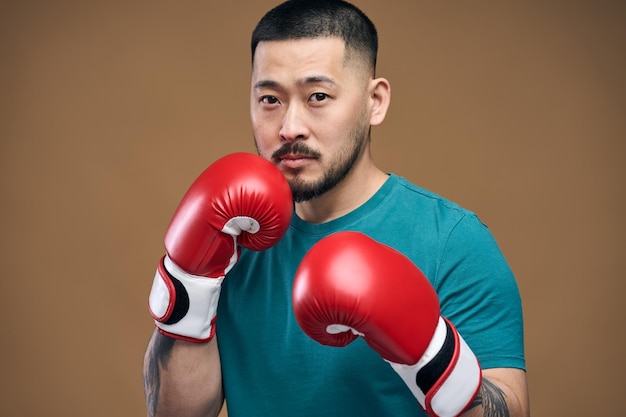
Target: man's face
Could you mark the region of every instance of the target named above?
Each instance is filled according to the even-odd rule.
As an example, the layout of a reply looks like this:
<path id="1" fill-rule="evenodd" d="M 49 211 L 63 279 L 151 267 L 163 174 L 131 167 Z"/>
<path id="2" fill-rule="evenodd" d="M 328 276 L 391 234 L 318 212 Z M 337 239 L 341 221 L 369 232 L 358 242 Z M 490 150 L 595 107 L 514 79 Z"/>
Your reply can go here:
<path id="1" fill-rule="evenodd" d="M 342 180 L 359 157 L 368 139 L 370 123 L 367 101 L 369 76 L 364 67 L 358 65 L 359 59 L 346 60 L 343 40 L 337 38 L 317 38 L 296 40 L 260 42 L 255 53 L 251 85 L 251 117 L 256 146 L 259 154 L 275 163 L 285 175 L 291 186 L 295 202 L 305 201 L 323 194 Z"/>

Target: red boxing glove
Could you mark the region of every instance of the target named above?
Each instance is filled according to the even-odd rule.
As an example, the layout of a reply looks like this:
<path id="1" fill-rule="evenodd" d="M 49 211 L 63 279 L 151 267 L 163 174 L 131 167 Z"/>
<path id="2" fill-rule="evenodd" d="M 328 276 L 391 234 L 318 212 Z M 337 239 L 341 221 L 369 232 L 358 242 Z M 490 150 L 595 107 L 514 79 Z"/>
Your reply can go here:
<path id="1" fill-rule="evenodd" d="M 223 278 L 237 262 L 241 246 L 257 251 L 268 249 L 279 241 L 287 229 L 292 215 L 293 205 L 290 188 L 282 173 L 270 162 L 257 155 L 245 153 L 236 153 L 221 158 L 206 169 L 193 183 L 183 198 L 172 219 L 164 239 L 166 252 L 157 269 L 149 299 L 150 312 L 160 332 L 168 336 L 195 342 L 204 342 L 210 340 L 215 332 L 214 322 Z"/>
<path id="2" fill-rule="evenodd" d="M 422 407 L 431 417 L 456 417 L 468 407 L 480 387 L 482 376 L 477 358 L 450 322 L 441 316 L 438 297 L 429 281 L 409 259 L 397 251 L 357 232 L 340 232 L 319 241 L 304 257 L 296 273 L 293 289 L 293 305 L 295 317 L 303 331 L 311 338 L 324 345 L 344 347 L 360 336 L 391 365 L 407 385 Z"/>

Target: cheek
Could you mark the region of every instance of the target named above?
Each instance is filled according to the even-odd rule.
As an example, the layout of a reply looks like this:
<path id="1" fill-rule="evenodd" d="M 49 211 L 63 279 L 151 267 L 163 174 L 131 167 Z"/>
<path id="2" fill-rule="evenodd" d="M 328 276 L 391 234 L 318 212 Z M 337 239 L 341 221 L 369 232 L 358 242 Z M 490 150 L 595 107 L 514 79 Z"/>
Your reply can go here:
<path id="1" fill-rule="evenodd" d="M 277 143 L 280 143 L 280 131 L 282 126 L 283 114 L 278 111 L 266 111 L 260 110 L 256 111 L 252 110 L 251 113 L 251 120 L 253 133 L 257 142 L 257 147 L 275 147 Z"/>
<path id="2" fill-rule="evenodd" d="M 340 149 L 346 142 L 350 141 L 352 135 L 357 127 L 360 127 L 363 122 L 363 118 L 359 111 L 359 107 L 355 105 L 349 112 L 345 112 L 341 114 L 336 114 L 332 122 L 324 124 L 322 128 L 326 137 L 330 138 L 329 145 Z"/>
<path id="3" fill-rule="evenodd" d="M 272 149 L 277 141 L 277 135 L 274 128 L 270 125 L 266 123 L 255 123 L 253 120 L 252 126 L 255 143 L 257 148 L 262 156 L 266 156 L 272 152 Z"/>

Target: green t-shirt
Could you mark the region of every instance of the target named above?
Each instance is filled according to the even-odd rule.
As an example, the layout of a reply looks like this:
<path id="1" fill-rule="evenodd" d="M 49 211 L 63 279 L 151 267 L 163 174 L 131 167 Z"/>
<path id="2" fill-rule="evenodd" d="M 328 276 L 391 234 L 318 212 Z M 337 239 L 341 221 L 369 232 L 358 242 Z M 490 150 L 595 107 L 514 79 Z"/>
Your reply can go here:
<path id="1" fill-rule="evenodd" d="M 487 227 L 472 213 L 436 195 L 392 174 L 379 191 L 362 206 L 342 217 L 323 224 L 306 223 L 294 215 L 287 233 L 275 247 L 263 252 L 242 251 L 240 260 L 225 279 L 219 304 L 217 323 L 217 339 L 219 344 L 225 393 L 230 417 L 323 416 L 424 416 L 416 400 L 393 369 L 360 338 L 344 348 L 323 346 L 308 338 L 298 326 L 291 308 L 292 281 L 299 263 L 311 246 L 324 237 L 342 230 L 360 231 L 408 256 L 431 281 L 439 296 L 442 312 L 456 327 L 478 358 L 483 368 L 509 367 L 525 369 L 521 302 L 514 276 Z"/>

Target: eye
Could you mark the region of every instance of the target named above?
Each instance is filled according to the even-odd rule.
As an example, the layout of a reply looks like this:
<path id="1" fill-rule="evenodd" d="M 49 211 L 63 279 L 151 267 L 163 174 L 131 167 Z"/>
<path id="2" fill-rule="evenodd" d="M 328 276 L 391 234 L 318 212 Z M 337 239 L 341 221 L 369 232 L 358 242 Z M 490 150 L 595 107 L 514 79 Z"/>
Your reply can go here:
<path id="1" fill-rule="evenodd" d="M 262 98 L 261 96 L 260 102 L 266 104 L 277 104 L 279 101 L 277 97 L 273 96 L 263 96 Z"/>
<path id="2" fill-rule="evenodd" d="M 315 93 L 311 95 L 310 100 L 316 102 L 322 102 L 328 98 L 329 97 L 327 94 L 323 93 Z"/>

